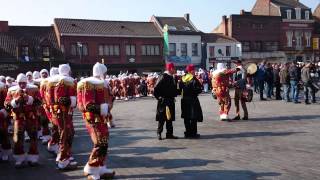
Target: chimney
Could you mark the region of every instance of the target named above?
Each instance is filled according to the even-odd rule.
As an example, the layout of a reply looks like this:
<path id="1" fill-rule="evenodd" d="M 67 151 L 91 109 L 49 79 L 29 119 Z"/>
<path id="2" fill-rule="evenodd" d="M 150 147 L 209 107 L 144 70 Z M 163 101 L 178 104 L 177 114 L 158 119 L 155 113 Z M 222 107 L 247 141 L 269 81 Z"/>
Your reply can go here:
<path id="1" fill-rule="evenodd" d="M 223 16 L 222 17 L 222 21 L 224 29 L 223 32 L 224 35 L 228 36 L 228 20 L 226 15 L 225 15 Z"/>
<path id="2" fill-rule="evenodd" d="M 9 30 L 8 21 L 0 21 L 0 32 L 8 32 Z"/>
<path id="3" fill-rule="evenodd" d="M 184 15 L 184 19 L 188 22 L 190 21 L 190 15 L 191 14 L 187 13 Z"/>
<path id="4" fill-rule="evenodd" d="M 245 15 L 246 13 L 244 9 L 240 10 L 240 15 Z"/>

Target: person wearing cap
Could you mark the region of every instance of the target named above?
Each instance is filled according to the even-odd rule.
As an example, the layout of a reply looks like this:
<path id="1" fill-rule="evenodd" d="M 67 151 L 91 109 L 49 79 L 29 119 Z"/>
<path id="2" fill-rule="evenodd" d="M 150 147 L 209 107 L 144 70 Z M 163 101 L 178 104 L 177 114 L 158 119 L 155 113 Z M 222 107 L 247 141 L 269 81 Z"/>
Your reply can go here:
<path id="1" fill-rule="evenodd" d="M 53 113 L 51 119 L 53 124 L 58 127 L 59 133 L 59 152 L 56 159 L 57 165 L 58 170 L 71 170 L 77 168 L 77 163 L 72 156 L 72 152 L 71 152 L 74 133 L 73 119 L 73 110 L 76 106 L 76 87 L 75 80 L 70 76 L 71 70 L 70 66 L 67 64 L 60 64 L 58 70 L 60 74 L 49 78 L 46 90 L 48 92 L 46 96 L 47 101 L 50 107 L 50 111 Z"/>
<path id="2" fill-rule="evenodd" d="M 198 79 L 195 76 L 194 64 L 189 64 L 186 68 L 187 75 L 182 76 L 181 80 L 179 84 L 179 90 L 180 88 L 182 98 L 181 99 L 181 112 L 182 112 L 181 116 L 184 120 L 185 128 L 186 130 L 184 134 L 185 134 L 185 138 L 199 138 L 200 136 L 197 132 L 197 122 L 202 122 L 203 120 L 203 115 L 200 103 L 198 97 L 198 96 L 202 91 L 202 86 Z"/>
<path id="3" fill-rule="evenodd" d="M 242 63 L 240 60 L 236 60 L 235 64 L 239 70 L 233 74 L 233 78 L 235 90 L 234 100 L 236 109 L 236 117 L 232 119 L 235 120 L 239 120 L 241 119 L 240 112 L 240 102 L 244 113 L 242 120 L 248 120 L 248 112 L 246 104 L 246 101 L 243 95 L 244 91 L 246 90 L 247 80 L 247 74 L 246 69 L 243 68 Z"/>
<path id="4" fill-rule="evenodd" d="M 220 110 L 219 112 L 221 121 L 228 121 L 230 120 L 228 116 L 231 106 L 231 98 L 229 93 L 230 81 L 231 76 L 238 70 L 236 69 L 226 69 L 226 65 L 223 63 L 219 63 L 217 64 L 217 68 L 212 74 L 212 90 L 213 92 L 217 97 L 218 102 L 220 106 Z"/>
<path id="5" fill-rule="evenodd" d="M 112 107 L 112 97 L 110 94 L 109 87 L 105 81 L 105 76 L 107 71 L 107 67 L 103 64 L 97 62 L 93 67 L 93 76 L 82 80 L 78 83 L 77 88 L 77 95 L 78 107 L 81 112 L 90 136 L 94 146 L 91 152 L 89 159 L 84 168 L 84 173 L 87 177 L 89 179 L 95 180 L 107 178 L 112 178 L 116 173 L 111 169 L 107 168 L 105 162 L 108 150 L 109 133 L 108 128 L 106 124 L 106 117 L 110 115 L 110 110 Z"/>
<path id="6" fill-rule="evenodd" d="M 156 121 L 158 121 L 158 128 L 157 133 L 159 141 L 160 140 L 162 140 L 161 132 L 162 134 L 164 124 L 166 123 L 166 128 L 167 130 L 166 135 L 166 139 L 175 139 L 179 138 L 175 136 L 173 134 L 173 121 L 175 121 L 175 98 L 179 93 L 176 81 L 174 77 L 175 72 L 175 68 L 173 63 L 170 63 L 166 64 L 166 70 L 158 79 L 155 85 L 154 90 L 154 95 L 157 100 L 158 100 L 157 107 L 156 117 Z"/>
<path id="7" fill-rule="evenodd" d="M 26 74 L 28 82 L 26 83 L 30 84 L 34 84 L 33 77 L 33 73 L 30 71 L 29 70 Z"/>
<path id="8" fill-rule="evenodd" d="M 39 155 L 37 144 L 37 136 L 38 120 L 36 114 L 36 107 L 40 102 L 40 94 L 38 89 L 36 86 L 27 83 L 28 81 L 27 77 L 23 74 L 19 74 L 17 77 L 17 81 L 18 85 L 9 88 L 5 101 L 5 105 L 7 109 L 10 109 L 13 115 L 14 123 L 14 129 L 13 142 L 14 146 L 13 151 L 15 162 L 15 167 L 20 168 L 26 160 L 32 166 L 38 164 Z M 30 138 L 29 152 L 27 156 L 25 156 L 24 147 L 24 134 L 25 130 Z"/>

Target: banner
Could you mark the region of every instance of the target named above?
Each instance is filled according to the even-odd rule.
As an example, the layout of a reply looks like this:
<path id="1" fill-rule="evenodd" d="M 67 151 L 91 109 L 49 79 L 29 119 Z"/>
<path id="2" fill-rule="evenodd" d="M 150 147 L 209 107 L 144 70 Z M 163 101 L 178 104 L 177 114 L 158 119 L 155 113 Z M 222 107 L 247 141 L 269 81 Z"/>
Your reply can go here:
<path id="1" fill-rule="evenodd" d="M 318 50 L 319 48 L 319 38 L 313 38 L 313 50 Z"/>

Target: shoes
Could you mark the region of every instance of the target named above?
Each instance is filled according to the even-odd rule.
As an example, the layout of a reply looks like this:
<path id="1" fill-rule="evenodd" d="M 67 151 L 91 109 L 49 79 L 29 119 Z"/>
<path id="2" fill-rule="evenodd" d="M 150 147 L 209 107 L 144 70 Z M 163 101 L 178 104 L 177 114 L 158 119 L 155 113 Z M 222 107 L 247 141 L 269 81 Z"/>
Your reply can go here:
<path id="1" fill-rule="evenodd" d="M 301 102 L 299 101 L 295 101 L 294 104 L 301 104 Z"/>
<path id="2" fill-rule="evenodd" d="M 190 138 L 195 139 L 199 139 L 200 138 L 200 134 L 194 134 L 196 135 L 191 135 Z"/>
<path id="3" fill-rule="evenodd" d="M 161 137 L 161 133 L 157 133 L 158 140 L 163 140 L 162 135 Z"/>
<path id="4" fill-rule="evenodd" d="M 248 120 L 250 119 L 246 116 L 241 119 L 243 120 Z"/>
<path id="5" fill-rule="evenodd" d="M 166 135 L 166 139 L 179 139 L 177 136 L 171 135 Z"/>
<path id="6" fill-rule="evenodd" d="M 311 103 L 307 101 L 305 103 L 306 105 L 310 105 Z"/>
<path id="7" fill-rule="evenodd" d="M 317 103 L 315 100 L 311 102 L 314 104 Z"/>
<path id="8" fill-rule="evenodd" d="M 239 115 L 234 118 L 231 120 L 240 120 L 240 116 Z"/>
<path id="9" fill-rule="evenodd" d="M 264 98 L 260 98 L 260 101 L 266 101 L 268 100 Z"/>

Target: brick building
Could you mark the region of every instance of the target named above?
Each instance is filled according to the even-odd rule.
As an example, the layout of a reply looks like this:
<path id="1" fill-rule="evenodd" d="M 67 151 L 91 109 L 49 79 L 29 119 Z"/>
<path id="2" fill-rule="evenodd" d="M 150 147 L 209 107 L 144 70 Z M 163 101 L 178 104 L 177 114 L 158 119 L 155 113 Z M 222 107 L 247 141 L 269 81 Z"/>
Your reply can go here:
<path id="1" fill-rule="evenodd" d="M 252 10 L 252 14 L 255 15 L 276 16 L 281 17 L 280 36 L 280 46 L 282 51 L 286 54 L 287 60 L 310 61 L 315 59 L 313 54 L 312 47 L 312 36 L 314 25 L 314 20 L 312 16 L 311 8 L 307 7 L 298 0 L 257 0 Z"/>
<path id="2" fill-rule="evenodd" d="M 120 72 L 139 72 L 137 73 L 160 71 L 164 68 L 163 51 L 163 39 L 160 32 L 159 32 L 152 22 L 109 21 L 74 19 L 54 19 L 54 25 L 59 45 L 59 46 L 63 51 L 67 61 L 69 61 L 73 69 L 74 75 L 79 75 L 86 76 L 91 74 L 92 65 L 98 61 L 103 62 L 108 66 L 110 74 L 116 74 Z"/>
<path id="3" fill-rule="evenodd" d="M 315 10 L 313 14 L 315 22 L 314 26 L 313 41 L 313 48 L 315 59 L 316 61 L 320 62 L 320 3 L 319 3 Z"/>
<path id="4" fill-rule="evenodd" d="M 63 55 L 58 46 L 58 43 L 56 39 L 53 26 L 9 26 L 7 21 L 0 21 L 0 74 L 3 75 L 15 77 L 19 73 L 24 73 L 27 71 L 33 71 L 37 70 L 39 71 L 43 68 L 49 69 L 52 66 L 56 66 L 61 63 L 65 63 Z"/>
<path id="5" fill-rule="evenodd" d="M 259 61 L 263 60 L 276 61 L 285 61 L 285 54 L 280 51 L 280 28 L 281 18 L 276 16 L 261 16 L 253 15 L 249 12 L 246 12 L 242 10 L 240 15 L 230 15 L 230 17 L 223 16 L 221 24 L 217 28 L 212 31 L 215 33 L 220 33 L 233 38 L 242 43 L 242 59 L 246 61 Z"/>

